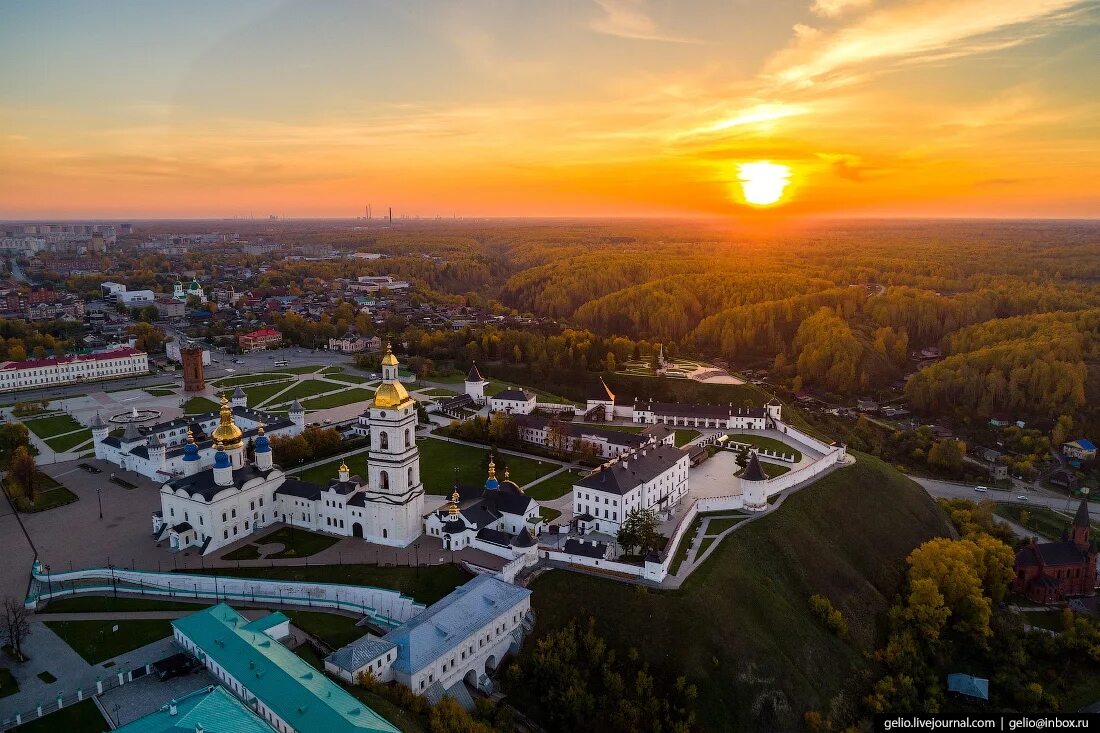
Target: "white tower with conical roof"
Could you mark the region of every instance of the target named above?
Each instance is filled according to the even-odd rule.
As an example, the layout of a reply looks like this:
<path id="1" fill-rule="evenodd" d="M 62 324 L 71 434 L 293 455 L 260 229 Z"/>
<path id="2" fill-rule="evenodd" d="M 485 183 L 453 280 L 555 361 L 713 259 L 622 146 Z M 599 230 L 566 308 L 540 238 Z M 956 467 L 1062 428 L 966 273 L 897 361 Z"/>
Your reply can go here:
<path id="1" fill-rule="evenodd" d="M 362 529 L 364 538 L 376 543 L 394 546 L 407 546 L 421 534 L 424 496 L 420 475 L 419 453 L 416 444 L 415 432 L 417 421 L 416 404 L 399 380 L 399 362 L 388 344 L 382 363 L 382 383 L 378 386 L 369 414 L 371 448 L 368 455 L 368 487 L 364 499 L 366 521 Z"/>

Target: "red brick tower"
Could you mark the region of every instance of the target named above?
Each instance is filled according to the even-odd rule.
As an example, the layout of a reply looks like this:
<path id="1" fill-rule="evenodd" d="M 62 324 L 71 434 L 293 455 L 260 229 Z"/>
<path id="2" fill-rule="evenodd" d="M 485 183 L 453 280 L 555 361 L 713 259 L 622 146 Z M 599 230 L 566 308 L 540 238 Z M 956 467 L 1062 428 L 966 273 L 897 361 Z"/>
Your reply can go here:
<path id="1" fill-rule="evenodd" d="M 205 389 L 203 358 L 203 348 L 196 346 L 181 347 L 181 354 L 184 376 L 183 383 L 185 392 L 192 392 L 201 391 Z"/>

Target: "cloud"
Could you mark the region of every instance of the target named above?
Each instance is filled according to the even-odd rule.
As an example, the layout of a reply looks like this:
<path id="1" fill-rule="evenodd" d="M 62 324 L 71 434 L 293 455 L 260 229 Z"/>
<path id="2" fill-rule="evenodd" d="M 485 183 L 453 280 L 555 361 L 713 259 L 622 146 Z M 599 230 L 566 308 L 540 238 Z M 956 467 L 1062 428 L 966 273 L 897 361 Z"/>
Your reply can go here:
<path id="1" fill-rule="evenodd" d="M 814 0 L 810 9 L 812 13 L 821 17 L 830 18 L 834 18 L 854 10 L 867 8 L 872 4 L 873 0 Z"/>
<path id="2" fill-rule="evenodd" d="M 698 39 L 668 35 L 662 32 L 655 21 L 645 12 L 641 0 L 594 0 L 604 13 L 589 23 L 589 28 L 595 32 L 627 39 L 658 41 L 674 43 L 704 43 Z"/>
<path id="3" fill-rule="evenodd" d="M 880 9 L 832 33 L 798 33 L 795 43 L 774 57 L 769 68 L 777 81 L 798 86 L 808 86 L 826 82 L 851 81 L 861 77 L 862 66 L 874 63 L 879 71 L 886 63 L 923 58 L 942 58 L 956 54 L 977 53 L 989 48 L 991 39 L 980 37 L 1015 31 L 1024 24 L 1032 24 L 1028 34 L 1037 32 L 1034 25 L 1061 20 L 1065 14 L 1085 4 L 1078 0 L 1031 0 L 1027 2 L 1005 2 L 1001 0 L 922 0 L 917 2 Z"/>

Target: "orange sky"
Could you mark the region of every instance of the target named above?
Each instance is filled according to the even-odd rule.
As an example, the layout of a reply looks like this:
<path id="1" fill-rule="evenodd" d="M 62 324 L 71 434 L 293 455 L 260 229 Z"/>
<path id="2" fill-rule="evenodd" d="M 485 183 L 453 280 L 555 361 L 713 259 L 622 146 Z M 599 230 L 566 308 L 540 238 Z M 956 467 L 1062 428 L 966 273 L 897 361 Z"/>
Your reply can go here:
<path id="1" fill-rule="evenodd" d="M 737 184 L 737 164 L 765 160 L 791 167 L 784 199 L 764 215 L 973 216 L 1097 217 L 1100 211 L 1097 5 L 1073 0 L 914 0 L 796 0 L 772 3 L 720 0 L 572 0 L 543 4 L 482 0 L 422 3 L 241 1 L 10 3 L 0 5 L 0 218 L 223 216 L 355 216 L 370 202 L 377 212 L 427 216 L 750 215 Z"/>

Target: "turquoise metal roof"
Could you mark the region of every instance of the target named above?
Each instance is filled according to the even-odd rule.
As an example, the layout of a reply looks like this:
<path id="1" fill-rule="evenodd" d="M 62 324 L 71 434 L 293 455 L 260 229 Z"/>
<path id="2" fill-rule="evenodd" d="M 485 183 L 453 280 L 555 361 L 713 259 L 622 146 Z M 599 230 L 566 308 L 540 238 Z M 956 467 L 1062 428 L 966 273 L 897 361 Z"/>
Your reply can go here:
<path id="1" fill-rule="evenodd" d="M 223 603 L 171 622 L 173 626 L 246 688 L 253 695 L 296 730 L 330 733 L 399 733 L 398 729 L 284 646 L 253 627 L 240 613 Z"/>
<path id="2" fill-rule="evenodd" d="M 282 623 L 288 622 L 289 618 L 281 612 L 276 611 L 248 623 L 245 628 L 251 631 L 264 632 Z"/>
<path id="3" fill-rule="evenodd" d="M 116 729 L 116 733 L 194 733 L 199 725 L 207 733 L 274 733 L 272 728 L 222 687 L 206 687 L 176 701 L 176 714 L 172 714 L 168 705 L 135 721 Z"/>
<path id="4" fill-rule="evenodd" d="M 398 655 L 394 665 L 395 670 L 411 675 L 425 668 L 465 641 L 471 635 L 532 594 L 530 590 L 514 585 L 489 574 L 481 573 L 382 638 L 398 646 Z"/>

